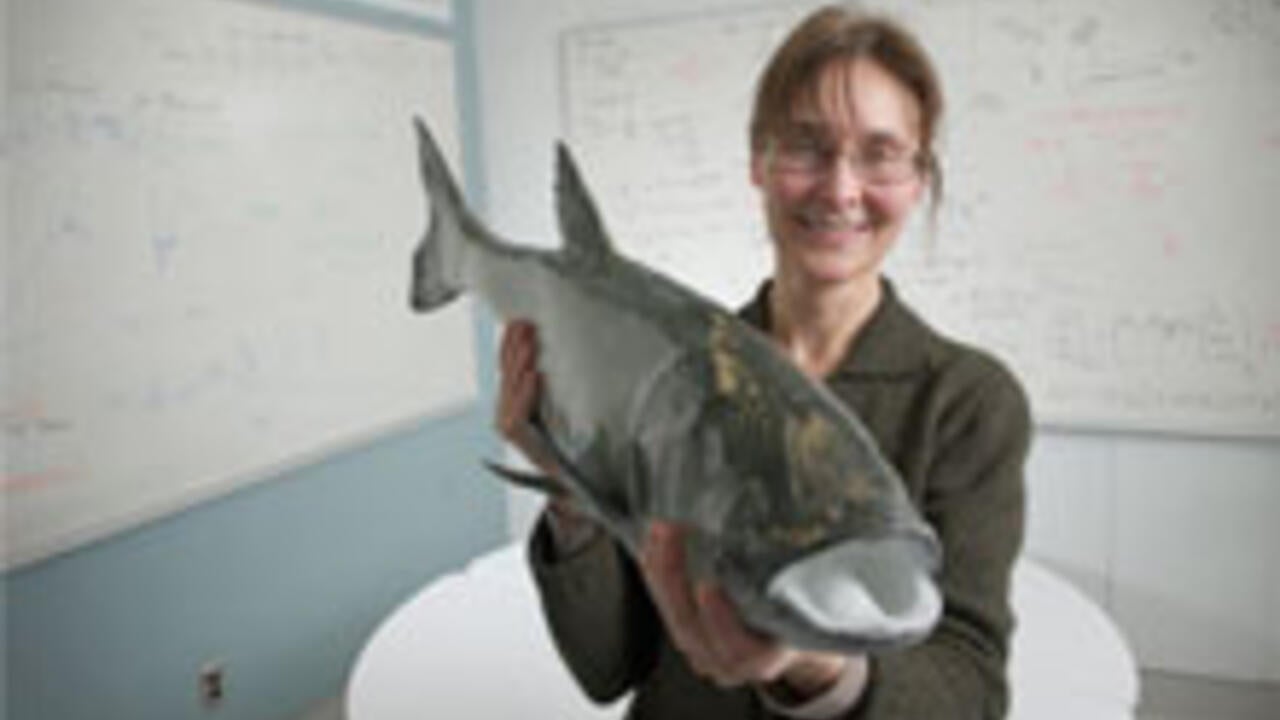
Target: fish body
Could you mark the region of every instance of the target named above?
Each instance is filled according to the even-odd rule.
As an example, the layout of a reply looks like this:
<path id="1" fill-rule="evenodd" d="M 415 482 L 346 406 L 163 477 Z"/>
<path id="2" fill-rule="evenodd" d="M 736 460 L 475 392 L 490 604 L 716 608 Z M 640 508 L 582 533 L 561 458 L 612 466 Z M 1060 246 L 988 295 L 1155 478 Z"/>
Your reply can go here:
<path id="1" fill-rule="evenodd" d="M 690 571 L 722 585 L 749 626 L 803 648 L 857 653 L 908 644 L 926 637 L 940 615 L 941 601 L 932 579 L 941 559 L 936 537 L 910 504 L 900 479 L 860 421 L 828 389 L 804 376 L 769 339 L 728 311 L 678 283 L 615 252 L 566 146 L 557 149 L 557 204 L 563 247 L 553 251 L 513 245 L 493 235 L 468 211 L 431 133 L 417 120 L 422 176 L 431 207 L 429 227 L 413 257 L 412 306 L 422 312 L 441 306 L 465 290 L 481 295 L 503 318 L 526 318 L 536 325 L 540 338 L 539 369 L 545 379 L 534 426 L 571 499 L 636 554 L 648 521 L 661 518 L 685 526 Z"/>

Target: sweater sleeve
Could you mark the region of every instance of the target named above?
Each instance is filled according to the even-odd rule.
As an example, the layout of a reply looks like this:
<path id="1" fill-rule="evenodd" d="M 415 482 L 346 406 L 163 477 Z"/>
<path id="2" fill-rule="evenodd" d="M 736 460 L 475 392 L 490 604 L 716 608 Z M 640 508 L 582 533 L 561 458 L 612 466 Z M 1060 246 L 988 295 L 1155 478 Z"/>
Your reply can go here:
<path id="1" fill-rule="evenodd" d="M 586 544 L 564 557 L 557 556 L 545 511 L 530 538 L 529 558 L 535 584 L 541 597 L 543 612 L 558 651 L 569 670 L 588 697 L 599 703 L 608 703 L 620 697 L 648 674 L 654 663 L 661 630 L 659 620 L 633 563 L 628 560 L 622 547 L 605 532 L 599 532 Z"/>
<path id="2" fill-rule="evenodd" d="M 943 618 L 929 639 L 913 648 L 871 657 L 871 679 L 859 704 L 848 716 L 860 720 L 890 720 L 943 717 L 955 720 L 996 720 L 1006 715 L 1009 699 L 1005 668 L 1013 622 L 1009 598 L 1012 566 L 1022 542 L 1024 519 L 1024 464 L 1030 441 L 1031 423 L 1027 401 L 1019 384 L 999 365 L 961 393 L 940 415 L 936 449 L 929 466 L 922 511 L 938 534 L 945 555 L 938 583 L 944 599 Z"/>

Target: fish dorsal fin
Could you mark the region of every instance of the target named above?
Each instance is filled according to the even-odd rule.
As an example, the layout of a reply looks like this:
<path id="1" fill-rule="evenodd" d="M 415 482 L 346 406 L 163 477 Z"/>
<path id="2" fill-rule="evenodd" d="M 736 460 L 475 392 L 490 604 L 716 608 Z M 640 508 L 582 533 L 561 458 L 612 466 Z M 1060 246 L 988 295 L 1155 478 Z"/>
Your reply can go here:
<path id="1" fill-rule="evenodd" d="M 557 206 L 560 229 L 565 242 L 565 252 L 574 261 L 595 265 L 614 253 L 602 221 L 568 148 L 564 143 L 557 143 Z"/>

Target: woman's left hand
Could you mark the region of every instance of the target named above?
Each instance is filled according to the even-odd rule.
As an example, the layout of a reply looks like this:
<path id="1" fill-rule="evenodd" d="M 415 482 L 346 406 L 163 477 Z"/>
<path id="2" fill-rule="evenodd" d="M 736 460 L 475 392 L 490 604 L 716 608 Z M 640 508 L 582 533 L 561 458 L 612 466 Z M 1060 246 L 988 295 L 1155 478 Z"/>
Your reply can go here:
<path id="1" fill-rule="evenodd" d="M 833 685 L 853 662 L 865 665 L 865 658 L 796 650 L 745 627 L 723 588 L 703 581 L 692 587 L 685 563 L 683 531 L 674 524 L 655 521 L 650 526 L 641 551 L 640 567 L 654 601 L 674 643 L 698 674 L 724 688 L 746 685 L 768 686 L 783 681 L 792 693 L 813 697 Z"/>

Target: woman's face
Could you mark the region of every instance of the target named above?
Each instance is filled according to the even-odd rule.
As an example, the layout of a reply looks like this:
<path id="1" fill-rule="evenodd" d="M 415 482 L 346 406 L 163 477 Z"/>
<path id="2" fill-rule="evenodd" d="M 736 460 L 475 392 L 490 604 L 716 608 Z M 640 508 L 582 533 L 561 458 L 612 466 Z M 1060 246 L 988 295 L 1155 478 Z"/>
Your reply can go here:
<path id="1" fill-rule="evenodd" d="M 761 190 L 767 224 L 774 242 L 776 270 L 791 279 L 819 286 L 877 277 L 882 263 L 923 194 L 927 178 L 918 168 L 920 107 L 913 95 L 876 62 L 862 59 L 829 65 L 821 72 L 813 92 L 801 94 L 789 117 L 789 125 L 776 133 L 751 159 L 752 182 Z"/>

